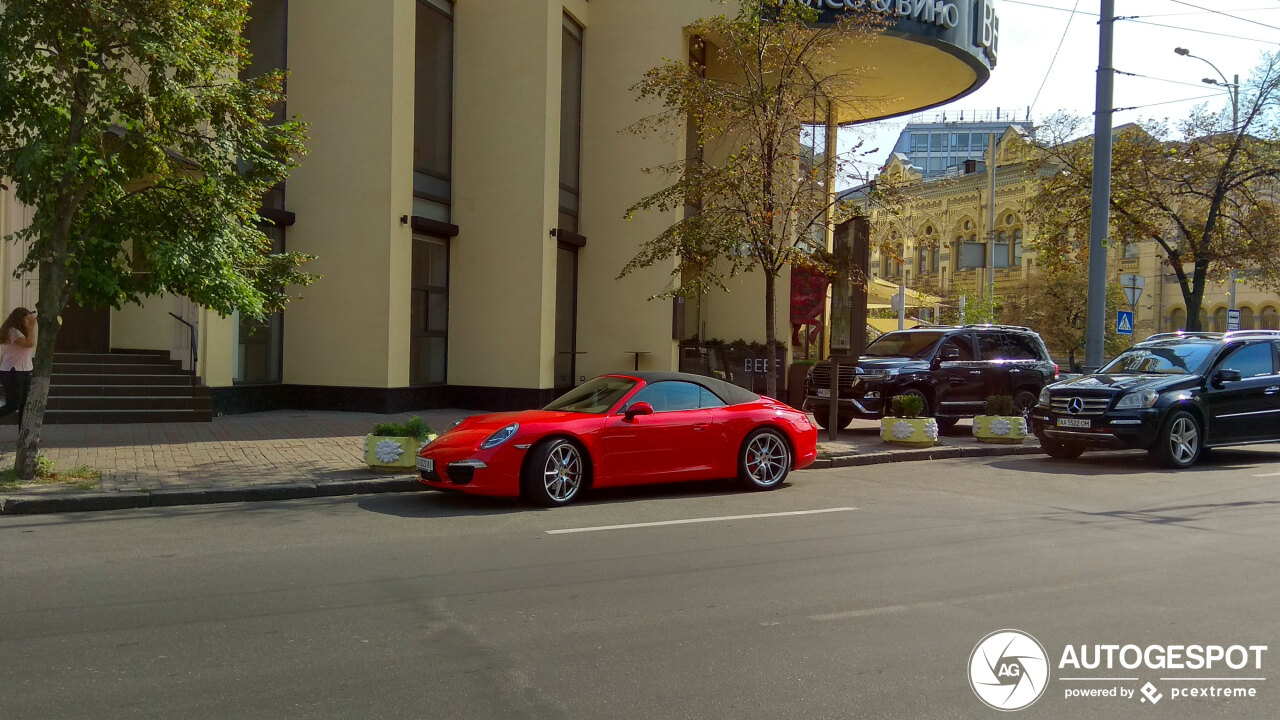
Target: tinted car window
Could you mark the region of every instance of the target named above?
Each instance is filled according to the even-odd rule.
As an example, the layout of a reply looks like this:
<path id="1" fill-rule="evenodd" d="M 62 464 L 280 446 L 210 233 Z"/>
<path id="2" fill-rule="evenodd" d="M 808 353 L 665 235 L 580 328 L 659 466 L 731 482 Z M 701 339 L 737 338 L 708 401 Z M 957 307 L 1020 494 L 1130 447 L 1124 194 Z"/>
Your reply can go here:
<path id="1" fill-rule="evenodd" d="M 1004 359 L 1004 349 L 1000 333 L 978 333 L 978 342 L 981 359 L 987 361 Z"/>
<path id="2" fill-rule="evenodd" d="M 726 405 L 720 398 L 704 388 L 700 388 L 700 407 L 705 408 L 722 407 Z"/>
<path id="3" fill-rule="evenodd" d="M 1240 372 L 1242 378 L 1246 378 L 1270 375 L 1274 374 L 1272 347 L 1270 343 L 1257 343 L 1236 349 L 1222 363 L 1221 368 L 1236 370 Z"/>
<path id="4" fill-rule="evenodd" d="M 696 409 L 700 408 L 701 396 L 705 389 L 691 383 L 676 381 L 662 381 L 644 387 L 631 399 L 630 403 L 645 402 L 651 405 L 656 413 Z"/>
<path id="5" fill-rule="evenodd" d="M 941 345 L 940 352 L 944 352 L 948 348 L 956 348 L 959 352 L 958 361 L 971 361 L 975 359 L 975 355 L 971 337 L 967 334 L 958 334 L 947 338 Z M 940 353 L 939 357 L 943 357 Z"/>
<path id="6" fill-rule="evenodd" d="M 1210 343 L 1180 343 L 1174 344 L 1132 348 L 1119 356 L 1099 371 L 1100 374 L 1121 374 L 1142 373 L 1180 375 L 1198 373 L 1218 346 Z"/>
<path id="7" fill-rule="evenodd" d="M 1006 359 L 1013 360 L 1040 360 L 1041 356 L 1037 342 L 1031 336 L 1009 333 L 1004 336 Z"/>
<path id="8" fill-rule="evenodd" d="M 942 333 L 928 332 L 891 332 L 882 336 L 868 346 L 863 355 L 874 357 L 903 357 L 917 359 L 928 358 L 931 350 L 941 337 Z"/>

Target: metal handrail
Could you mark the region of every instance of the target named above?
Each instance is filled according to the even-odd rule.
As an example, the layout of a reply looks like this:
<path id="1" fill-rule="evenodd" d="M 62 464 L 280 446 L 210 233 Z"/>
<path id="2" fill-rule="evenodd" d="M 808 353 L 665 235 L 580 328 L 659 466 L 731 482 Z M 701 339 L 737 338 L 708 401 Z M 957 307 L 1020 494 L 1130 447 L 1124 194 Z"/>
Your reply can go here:
<path id="1" fill-rule="evenodd" d="M 1194 332 L 1179 331 L 1175 332 L 1158 333 L 1147 337 L 1143 342 L 1157 340 L 1187 338 L 1216 339 L 1221 339 L 1224 337 L 1221 333 L 1205 332 Z"/>
<path id="2" fill-rule="evenodd" d="M 172 317 L 188 327 L 190 337 L 189 342 L 191 361 L 191 369 L 193 373 L 197 373 L 198 347 L 196 333 L 196 329 L 194 325 L 175 313 L 169 312 L 168 314 Z"/>

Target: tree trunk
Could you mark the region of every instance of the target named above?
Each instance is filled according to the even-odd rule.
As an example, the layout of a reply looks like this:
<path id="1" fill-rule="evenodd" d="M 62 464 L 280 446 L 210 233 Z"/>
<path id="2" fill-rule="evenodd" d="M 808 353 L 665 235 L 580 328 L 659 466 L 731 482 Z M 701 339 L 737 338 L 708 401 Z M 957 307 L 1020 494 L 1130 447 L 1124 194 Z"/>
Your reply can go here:
<path id="1" fill-rule="evenodd" d="M 776 317 L 775 299 L 776 291 L 776 276 L 766 270 L 765 274 L 766 316 L 766 343 L 767 363 L 766 396 L 773 398 L 777 397 L 777 368 L 776 335 L 775 325 Z"/>
<path id="2" fill-rule="evenodd" d="M 34 479 L 38 466 L 41 429 L 48 400 L 53 363 L 54 347 L 60 327 L 59 316 L 64 306 L 65 267 L 60 263 L 41 263 L 39 282 L 39 300 L 37 306 L 37 341 L 33 361 L 33 369 L 29 391 L 18 436 L 16 468 L 20 478 L 26 482 Z"/>
<path id="3" fill-rule="evenodd" d="M 1189 289 L 1183 284 L 1182 288 L 1187 315 L 1186 332 L 1199 332 L 1204 330 L 1200 323 L 1200 312 L 1202 306 L 1208 268 L 1203 266 L 1201 262 L 1197 261 L 1194 267 L 1191 279 L 1191 285 Z"/>

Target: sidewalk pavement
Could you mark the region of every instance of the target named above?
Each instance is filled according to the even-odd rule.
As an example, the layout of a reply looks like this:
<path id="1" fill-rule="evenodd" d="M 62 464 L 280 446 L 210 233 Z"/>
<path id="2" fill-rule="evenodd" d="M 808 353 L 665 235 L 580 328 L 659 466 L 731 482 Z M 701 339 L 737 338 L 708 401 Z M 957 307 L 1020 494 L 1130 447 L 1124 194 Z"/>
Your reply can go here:
<path id="1" fill-rule="evenodd" d="M 26 486 L 0 494 L 0 514 L 65 512 L 408 491 L 419 489 L 413 474 L 390 475 L 373 472 L 363 462 L 364 437 L 377 422 L 402 422 L 416 414 L 438 432 L 475 411 L 445 409 L 389 415 L 362 413 L 282 410 L 216 418 L 213 422 L 115 425 L 50 425 L 43 428 L 42 453 L 62 472 L 86 465 L 101 472 L 100 480 L 88 489 L 57 485 Z M 973 440 L 967 420 L 943 434 L 938 445 L 927 449 L 897 448 L 881 442 L 876 421 L 857 421 L 834 442 L 826 441 L 826 431 L 820 431 L 818 469 L 950 457 L 1037 453 L 1038 445 L 1033 439 L 1021 446 L 985 445 Z M 16 425 L 0 426 L 0 467 L 13 467 L 17 431 Z"/>

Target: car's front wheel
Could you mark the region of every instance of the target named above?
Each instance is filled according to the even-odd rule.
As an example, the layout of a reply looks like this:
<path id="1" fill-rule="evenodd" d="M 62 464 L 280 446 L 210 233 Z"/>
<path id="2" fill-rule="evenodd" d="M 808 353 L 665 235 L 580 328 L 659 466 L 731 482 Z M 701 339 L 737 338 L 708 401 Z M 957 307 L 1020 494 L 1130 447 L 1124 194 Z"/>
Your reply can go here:
<path id="1" fill-rule="evenodd" d="M 1154 447 L 1148 452 L 1156 462 L 1165 467 L 1180 469 L 1188 467 L 1196 462 L 1202 451 L 1202 430 L 1196 417 L 1187 411 L 1176 411 L 1167 419 Z"/>
<path id="2" fill-rule="evenodd" d="M 1047 438 L 1041 439 L 1041 446 L 1045 453 L 1054 458 L 1058 459 L 1071 460 L 1079 457 L 1085 450 L 1085 446 L 1080 444 L 1059 441 Z"/>
<path id="3" fill-rule="evenodd" d="M 523 488 L 525 497 L 530 501 L 548 507 L 565 505 L 574 500 L 586 485 L 587 469 L 585 457 L 577 445 L 564 438 L 554 438 L 543 442 L 534 448 L 524 467 Z"/>
<path id="4" fill-rule="evenodd" d="M 745 439 L 740 450 L 738 468 L 740 481 L 750 489 L 771 490 L 782 484 L 789 472 L 792 465 L 790 447 L 780 432 L 771 428 L 763 428 L 754 431 Z"/>
<path id="5" fill-rule="evenodd" d="M 1026 416 L 1038 403 L 1039 399 L 1037 395 L 1027 390 L 1023 390 L 1016 393 L 1013 398 L 1014 411 L 1016 415 Z"/>

